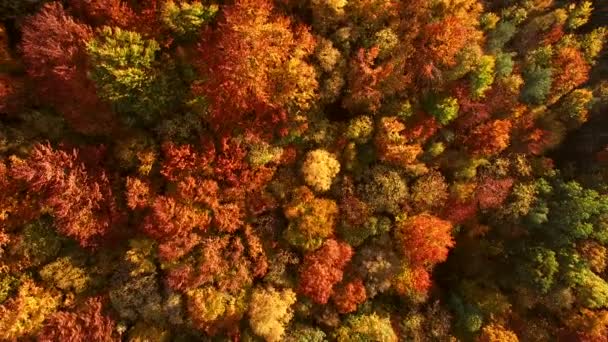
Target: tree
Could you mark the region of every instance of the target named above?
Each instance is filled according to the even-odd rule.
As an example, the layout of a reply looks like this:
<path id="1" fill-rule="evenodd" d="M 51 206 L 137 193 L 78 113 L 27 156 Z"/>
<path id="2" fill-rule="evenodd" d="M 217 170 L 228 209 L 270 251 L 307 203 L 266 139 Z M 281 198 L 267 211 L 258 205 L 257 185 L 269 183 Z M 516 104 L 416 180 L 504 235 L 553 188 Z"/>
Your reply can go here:
<path id="1" fill-rule="evenodd" d="M 490 87 L 494 81 L 495 67 L 496 63 L 496 59 L 492 56 L 482 56 L 479 61 L 477 67 L 471 77 L 471 93 L 475 99 L 483 98 L 485 93 Z"/>
<path id="2" fill-rule="evenodd" d="M 319 192 L 329 191 L 332 181 L 339 172 L 340 170 L 340 164 L 336 159 L 336 158 L 326 151 L 321 149 L 319 149 L 308 152 L 302 166 L 302 174 L 303 172 L 305 182 L 315 190 Z"/>
<path id="3" fill-rule="evenodd" d="M 361 279 L 356 279 L 356 280 L 349 282 L 344 285 L 339 287 L 335 292 L 332 297 L 334 302 L 338 309 L 338 312 L 342 314 L 349 313 L 356 311 L 358 305 L 364 303 L 367 299 L 366 292 L 365 288 Z"/>
<path id="4" fill-rule="evenodd" d="M 132 25 L 135 20 L 135 14 L 128 5 L 120 0 L 91 0 L 87 1 L 73 0 L 69 0 L 70 8 L 73 13 L 82 18 L 88 23 L 95 27 L 108 26 L 119 27 L 124 29 Z"/>
<path id="5" fill-rule="evenodd" d="M 97 97 L 94 83 L 88 79 L 86 67 L 87 63 L 86 45 L 93 37 L 93 33 L 90 27 L 76 22 L 65 11 L 59 2 L 52 2 L 45 5 L 39 13 L 26 19 L 23 26 L 23 35 L 21 46 L 23 53 L 23 61 L 27 68 L 28 76 L 34 80 L 38 92 L 44 101 L 57 108 L 72 125 L 76 129 L 84 133 L 99 133 L 108 131 L 113 123 L 111 110 Z M 78 94 L 76 102 L 74 94 Z"/>
<path id="6" fill-rule="evenodd" d="M 519 340 L 515 333 L 507 329 L 501 325 L 496 323 L 492 323 L 485 326 L 482 330 L 480 335 L 477 340 L 479 342 L 518 342 Z"/>
<path id="7" fill-rule="evenodd" d="M 414 209 L 421 212 L 428 211 L 441 207 L 448 197 L 448 187 L 445 179 L 441 173 L 437 171 L 432 171 L 417 179 L 411 188 L 411 198 L 413 203 L 412 205 Z"/>
<path id="8" fill-rule="evenodd" d="M 401 167 L 405 167 L 414 163 L 416 159 L 422 152 L 422 147 L 418 144 L 408 144 L 408 137 L 406 137 L 405 126 L 403 122 L 396 117 L 384 117 L 380 119 L 374 140 L 374 143 L 378 152 L 380 160 L 393 165 Z"/>
<path id="9" fill-rule="evenodd" d="M 382 165 L 378 165 L 367 172 L 364 181 L 358 187 L 358 191 L 362 199 L 366 201 L 371 208 L 376 212 L 385 212 L 395 214 L 399 211 L 400 206 L 404 203 L 408 196 L 408 189 L 407 185 L 398 172 L 394 169 Z"/>
<path id="10" fill-rule="evenodd" d="M 15 179 L 24 183 L 30 191 L 37 193 L 41 202 L 52 210 L 57 229 L 60 233 L 76 239 L 82 247 L 90 247 L 96 245 L 100 239 L 109 233 L 113 225 L 119 224 L 123 219 L 123 215 L 119 212 L 114 200 L 110 181 L 102 169 L 95 170 L 96 174 L 90 174 L 84 164 L 79 161 L 79 153 L 75 149 L 69 153 L 64 151 L 52 149 L 49 145 L 36 145 L 28 158 L 24 160 L 16 160 L 11 171 Z"/>
<path id="11" fill-rule="evenodd" d="M 44 342 L 67 340 L 101 342 L 118 341 L 120 340 L 114 329 L 115 324 L 113 320 L 102 313 L 102 303 L 100 298 L 92 298 L 87 300 L 83 306 L 72 312 L 57 312 L 46 321 L 44 327 L 38 335 L 38 341 Z"/>
<path id="12" fill-rule="evenodd" d="M 476 126 L 465 139 L 464 146 L 475 156 L 482 156 L 486 157 L 498 154 L 503 151 L 509 146 L 512 123 L 508 120 L 495 120 Z"/>
<path id="13" fill-rule="evenodd" d="M 198 67 L 200 74 L 208 80 L 194 86 L 194 93 L 206 96 L 210 103 L 210 121 L 217 129 L 222 125 L 251 125 L 251 121 L 245 120 L 246 114 L 253 113 L 254 123 L 284 121 L 288 118 L 279 115 L 283 112 L 297 113 L 308 109 L 317 96 L 316 91 L 317 85 L 314 69 L 304 61 L 314 51 L 314 40 L 306 28 L 299 26 L 293 32 L 290 28 L 291 22 L 287 17 L 273 14 L 272 3 L 266 0 L 239 0 L 223 9 L 223 19 L 219 21 L 217 30 L 210 34 L 204 34 L 199 46 L 200 60 Z"/>
<path id="14" fill-rule="evenodd" d="M 43 326 L 43 322 L 55 312 L 60 303 L 60 299 L 58 295 L 39 286 L 29 279 L 25 279 L 20 285 L 18 290 L 16 296 L 6 301 L 0 307 L 0 338 L 6 340 L 16 340 L 35 333 L 39 329 Z"/>
<path id="15" fill-rule="evenodd" d="M 188 299 L 187 306 L 188 312 L 196 328 L 203 331 L 212 336 L 216 334 L 221 330 L 230 329 L 234 322 L 239 321 L 246 312 L 247 306 L 245 299 L 245 293 L 241 292 L 233 295 L 220 291 L 212 287 L 203 287 L 187 292 Z"/>
<path id="16" fill-rule="evenodd" d="M 585 60 L 583 55 L 578 49 L 570 47 L 565 47 L 558 50 L 554 56 L 553 65 L 554 74 L 553 79 L 552 94 L 557 98 L 567 93 L 586 82 L 589 78 L 590 66 Z"/>
<path id="17" fill-rule="evenodd" d="M 347 319 L 346 324 L 338 328 L 335 333 L 336 340 L 340 342 L 370 341 L 387 342 L 396 342 L 398 339 L 390 323 L 390 319 L 386 317 L 382 317 L 375 313 L 364 315 L 351 316 Z"/>
<path id="18" fill-rule="evenodd" d="M 317 303 L 322 304 L 327 303 L 333 291 L 333 286 L 341 281 L 343 276 L 343 269 L 350 260 L 353 254 L 352 248 L 345 243 L 330 239 L 325 242 L 321 248 L 306 255 L 302 266 L 300 270 L 300 277 L 297 291 L 307 296 Z"/>
<path id="19" fill-rule="evenodd" d="M 87 50 L 92 66 L 91 79 L 95 82 L 100 97 L 106 101 L 113 104 L 116 111 L 125 114 L 134 114 L 146 123 L 150 123 L 155 116 L 162 113 L 175 104 L 179 89 L 179 85 L 158 67 L 156 55 L 160 51 L 160 46 L 155 40 L 143 38 L 139 33 L 105 26 L 99 36 L 87 43 Z"/>
<path id="20" fill-rule="evenodd" d="M 296 294 L 290 289 L 279 291 L 273 289 L 255 288 L 252 295 L 248 313 L 250 325 L 255 333 L 269 342 L 281 341 L 285 334 L 286 327 L 293 315 L 291 307 L 296 301 Z"/>
<path id="21" fill-rule="evenodd" d="M 337 204 L 333 200 L 327 199 L 315 198 L 313 193 L 307 187 L 302 187 L 295 190 L 292 195 L 293 200 L 286 205 L 284 209 L 285 216 L 290 222 L 288 227 L 284 234 L 285 238 L 293 245 L 308 250 L 314 250 L 320 247 L 325 239 L 333 235 L 335 224 L 339 211 Z"/>
<path id="22" fill-rule="evenodd" d="M 457 99 L 452 97 L 443 97 L 445 98 L 438 99 L 432 103 L 430 108 L 430 112 L 437 120 L 441 125 L 446 125 L 452 121 L 457 118 L 459 111 L 459 105 Z"/>
<path id="23" fill-rule="evenodd" d="M 418 266 L 430 267 L 447 259 L 449 248 L 454 247 L 454 241 L 451 235 L 452 226 L 450 222 L 438 218 L 426 213 L 425 213 L 408 218 L 400 223 L 396 230 L 396 237 L 402 253 L 413 267 L 420 267 Z"/>
<path id="24" fill-rule="evenodd" d="M 160 14 L 162 23 L 176 35 L 180 38 L 188 40 L 194 38 L 203 25 L 207 23 L 214 18 L 218 10 L 218 5 L 212 5 L 206 6 L 198 2 L 191 3 L 181 2 L 177 4 L 173 1 L 165 1 L 163 5 L 161 14 Z"/>

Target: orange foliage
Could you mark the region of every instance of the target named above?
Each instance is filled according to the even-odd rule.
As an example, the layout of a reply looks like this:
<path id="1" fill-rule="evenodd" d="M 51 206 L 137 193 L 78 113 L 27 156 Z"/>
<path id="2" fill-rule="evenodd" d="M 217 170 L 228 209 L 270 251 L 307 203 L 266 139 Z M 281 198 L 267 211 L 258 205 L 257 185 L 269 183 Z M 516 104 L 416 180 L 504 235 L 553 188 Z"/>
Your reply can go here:
<path id="1" fill-rule="evenodd" d="M 41 342 L 66 341 L 95 341 L 100 342 L 121 341 L 115 330 L 115 322 L 110 318 L 106 316 L 102 313 L 102 303 L 100 298 L 90 298 L 83 306 L 75 311 L 69 312 L 64 311 L 56 313 L 47 320 L 37 339 Z"/>
<path id="2" fill-rule="evenodd" d="M 360 49 L 351 64 L 350 72 L 348 78 L 349 88 L 349 92 L 343 103 L 344 107 L 354 112 L 376 112 L 379 108 L 381 101 L 386 94 L 384 82 L 393 71 L 393 67 L 389 62 L 378 66 L 374 66 L 375 61 L 378 56 L 379 51 L 379 47 L 373 47 L 369 50 Z"/>
<path id="3" fill-rule="evenodd" d="M 446 261 L 449 249 L 455 244 L 451 234 L 452 224 L 427 213 L 423 213 L 409 218 L 399 224 L 396 235 L 402 252 L 414 269 L 420 267 L 429 267 L 437 263 Z"/>
<path id="4" fill-rule="evenodd" d="M 589 65 L 585 60 L 582 54 L 578 49 L 570 47 L 566 47 L 558 50 L 553 62 L 555 73 L 553 80 L 553 94 L 560 96 L 582 84 L 588 80 L 591 67 Z"/>
<path id="5" fill-rule="evenodd" d="M 473 156 L 491 156 L 500 153 L 508 147 L 510 139 L 510 133 L 512 125 L 509 120 L 494 120 L 475 127 L 465 139 L 464 144 Z"/>
<path id="6" fill-rule="evenodd" d="M 361 279 L 356 279 L 338 288 L 332 297 L 334 302 L 340 313 L 344 314 L 356 311 L 358 305 L 365 302 L 367 298 L 365 288 Z"/>
<path id="7" fill-rule="evenodd" d="M 294 91 L 292 84 L 282 84 L 282 90 L 276 88 L 285 80 L 285 71 L 280 71 L 284 63 L 297 60 L 311 53 L 314 47 L 314 39 L 304 27 L 297 27 L 293 32 L 290 28 L 292 24 L 287 17 L 273 14 L 272 2 L 265 0 L 238 0 L 224 8 L 223 15 L 215 32 L 204 32 L 202 41 L 199 47 L 200 57 L 198 66 L 200 71 L 208 80 L 194 87 L 194 93 L 205 95 L 210 101 L 211 112 L 210 121 L 217 130 L 232 125 L 242 125 L 249 128 L 256 123 L 275 123 L 288 119 L 280 113 L 287 100 L 280 91 Z"/>

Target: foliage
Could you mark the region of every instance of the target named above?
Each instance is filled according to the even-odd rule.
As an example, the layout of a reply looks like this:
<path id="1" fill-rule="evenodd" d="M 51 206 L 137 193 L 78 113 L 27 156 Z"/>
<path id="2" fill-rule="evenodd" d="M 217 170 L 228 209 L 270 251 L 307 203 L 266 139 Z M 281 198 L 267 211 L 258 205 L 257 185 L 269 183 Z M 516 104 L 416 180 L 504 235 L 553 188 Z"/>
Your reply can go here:
<path id="1" fill-rule="evenodd" d="M 285 332 L 285 326 L 291 319 L 293 314 L 290 308 L 296 301 L 296 294 L 290 289 L 279 291 L 272 289 L 255 289 L 252 294 L 249 312 L 249 321 L 253 330 L 256 334 L 265 338 L 265 340 L 270 342 L 277 341 L 281 341 Z"/>
<path id="2" fill-rule="evenodd" d="M 334 341 L 605 341 L 608 334 L 608 158 L 606 112 L 606 9 L 603 1 L 567 0 L 318 0 L 302 1 L 245 0 L 223 1 L 177 0 L 0 0 L 0 335 L 2 341 Z"/>
<path id="3" fill-rule="evenodd" d="M 386 318 L 382 317 L 375 313 L 367 315 L 352 316 L 348 318 L 345 325 L 336 330 L 336 340 L 341 342 L 367 340 L 386 342 L 393 342 L 398 340 L 396 335 L 391 326 L 390 321 Z"/>
<path id="4" fill-rule="evenodd" d="M 308 152 L 306 157 L 302 165 L 302 172 L 304 177 L 304 181 L 315 190 L 321 192 L 329 190 L 333 179 L 340 172 L 340 164 L 330 153 L 324 150 L 319 149 Z"/>

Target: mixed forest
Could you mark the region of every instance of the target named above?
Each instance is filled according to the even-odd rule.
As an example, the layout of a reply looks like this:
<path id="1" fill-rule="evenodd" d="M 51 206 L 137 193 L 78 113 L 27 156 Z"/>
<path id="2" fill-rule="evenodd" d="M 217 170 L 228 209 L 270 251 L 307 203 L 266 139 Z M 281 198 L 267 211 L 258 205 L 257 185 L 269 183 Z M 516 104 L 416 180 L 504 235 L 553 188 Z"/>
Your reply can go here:
<path id="1" fill-rule="evenodd" d="M 604 45 L 608 37 L 608 5 L 607 1 L 545 0 L 0 0 L 0 341 L 107 342 L 111 341 L 384 342 L 466 341 L 485 342 L 548 341 L 608 342 L 608 116 L 608 61 Z"/>

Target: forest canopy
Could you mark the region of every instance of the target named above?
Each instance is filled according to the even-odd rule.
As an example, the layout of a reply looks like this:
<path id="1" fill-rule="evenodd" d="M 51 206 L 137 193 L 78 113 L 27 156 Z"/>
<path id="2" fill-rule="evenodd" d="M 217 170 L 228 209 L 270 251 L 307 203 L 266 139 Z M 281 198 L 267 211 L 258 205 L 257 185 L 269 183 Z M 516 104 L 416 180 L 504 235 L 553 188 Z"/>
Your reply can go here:
<path id="1" fill-rule="evenodd" d="M 469 341 L 480 342 L 552 341 L 608 342 L 608 52 L 608 2 L 595 0 L 0 0 L 0 341 L 176 341 L 323 342 Z"/>

